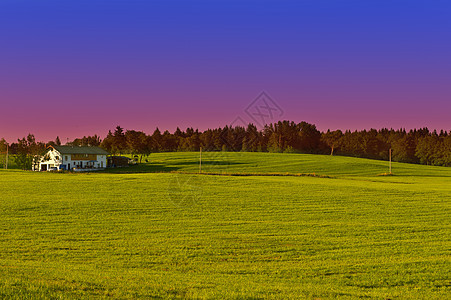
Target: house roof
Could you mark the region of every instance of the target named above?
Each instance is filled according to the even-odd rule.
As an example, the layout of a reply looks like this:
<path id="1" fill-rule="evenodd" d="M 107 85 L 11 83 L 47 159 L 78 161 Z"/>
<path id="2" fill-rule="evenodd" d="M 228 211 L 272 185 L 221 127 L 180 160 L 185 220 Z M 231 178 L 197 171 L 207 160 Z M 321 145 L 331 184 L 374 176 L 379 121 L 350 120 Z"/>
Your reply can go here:
<path id="1" fill-rule="evenodd" d="M 53 148 L 62 154 L 88 154 L 105 155 L 109 155 L 109 152 L 101 148 L 92 146 L 51 146 L 49 147 Z"/>

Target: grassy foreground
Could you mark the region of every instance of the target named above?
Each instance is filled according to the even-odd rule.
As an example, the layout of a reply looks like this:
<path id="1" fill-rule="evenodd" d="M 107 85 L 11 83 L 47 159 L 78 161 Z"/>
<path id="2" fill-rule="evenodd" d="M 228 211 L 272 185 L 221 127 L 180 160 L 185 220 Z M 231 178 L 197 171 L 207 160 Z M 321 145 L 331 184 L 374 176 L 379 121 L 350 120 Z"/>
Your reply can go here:
<path id="1" fill-rule="evenodd" d="M 327 174 L 330 178 L 283 176 L 223 176 L 190 174 L 198 171 L 198 153 L 151 154 L 149 164 L 110 172 L 91 174 L 60 174 L 23 172 L 14 170 L 0 171 L 0 297 L 18 298 L 186 298 L 290 298 L 323 299 L 336 298 L 445 299 L 451 292 L 451 168 L 398 164 L 393 165 L 394 176 L 376 176 L 389 170 L 386 162 L 353 158 L 289 154 L 247 153 L 204 153 L 204 172 L 228 174 L 249 173 Z M 173 171 L 186 173 L 147 173 Z"/>

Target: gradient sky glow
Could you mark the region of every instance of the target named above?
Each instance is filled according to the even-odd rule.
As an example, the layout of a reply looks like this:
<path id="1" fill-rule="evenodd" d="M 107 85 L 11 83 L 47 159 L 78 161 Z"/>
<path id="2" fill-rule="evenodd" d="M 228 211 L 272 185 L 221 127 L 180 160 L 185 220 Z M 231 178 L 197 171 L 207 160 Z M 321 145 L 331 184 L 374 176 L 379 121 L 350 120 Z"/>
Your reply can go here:
<path id="1" fill-rule="evenodd" d="M 103 136 L 117 125 L 150 133 L 158 126 L 160 130 L 191 127 L 203 129 L 228 125 L 238 116 L 245 117 L 244 109 L 264 90 L 285 110 L 282 119 L 315 123 L 320 130 L 393 127 L 443 129 L 451 131 L 451 2 L 442 0 L 431 1 L 363 0 L 257 0 L 157 0 L 90 0 L 64 1 L 0 0 L 0 136 L 11 142 L 32 132 L 40 141 L 54 140 L 59 135 L 62 141 L 96 133 Z"/>

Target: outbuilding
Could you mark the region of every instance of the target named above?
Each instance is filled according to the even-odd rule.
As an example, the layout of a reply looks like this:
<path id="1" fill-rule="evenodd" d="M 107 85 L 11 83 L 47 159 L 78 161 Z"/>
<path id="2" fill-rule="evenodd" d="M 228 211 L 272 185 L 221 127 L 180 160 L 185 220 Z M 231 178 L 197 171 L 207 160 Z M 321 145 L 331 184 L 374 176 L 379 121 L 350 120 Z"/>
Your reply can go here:
<path id="1" fill-rule="evenodd" d="M 115 168 L 116 167 L 127 167 L 134 163 L 134 162 L 131 158 L 122 156 L 109 156 L 107 159 L 107 166 Z"/>

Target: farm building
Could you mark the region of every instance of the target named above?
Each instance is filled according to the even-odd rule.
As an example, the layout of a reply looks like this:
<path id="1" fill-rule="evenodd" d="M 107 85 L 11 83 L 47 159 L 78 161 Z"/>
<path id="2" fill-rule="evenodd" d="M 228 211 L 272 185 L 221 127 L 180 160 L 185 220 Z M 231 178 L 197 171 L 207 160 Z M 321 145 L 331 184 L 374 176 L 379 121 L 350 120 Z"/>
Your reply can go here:
<path id="1" fill-rule="evenodd" d="M 107 159 L 107 166 L 110 167 L 127 167 L 135 162 L 130 158 L 122 156 L 109 156 Z"/>
<path id="2" fill-rule="evenodd" d="M 85 171 L 92 171 L 106 168 L 107 164 L 107 158 L 108 152 L 98 147 L 86 146 L 49 146 L 45 155 L 39 158 L 38 162 L 33 165 L 33 170 L 36 171 L 62 170 Z"/>

